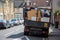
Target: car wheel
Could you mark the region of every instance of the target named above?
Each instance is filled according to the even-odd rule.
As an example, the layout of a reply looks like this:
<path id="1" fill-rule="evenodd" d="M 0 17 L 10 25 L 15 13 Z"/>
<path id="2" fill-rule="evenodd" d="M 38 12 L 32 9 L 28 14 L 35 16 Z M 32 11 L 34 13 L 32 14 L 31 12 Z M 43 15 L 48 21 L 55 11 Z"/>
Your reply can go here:
<path id="1" fill-rule="evenodd" d="M 8 29 L 8 27 L 4 27 L 7 29 Z"/>
<path id="2" fill-rule="evenodd" d="M 6 29 L 11 27 L 10 26 L 10 25 L 6 25 Z"/>
<path id="3" fill-rule="evenodd" d="M 10 25 L 13 27 L 13 24 Z"/>

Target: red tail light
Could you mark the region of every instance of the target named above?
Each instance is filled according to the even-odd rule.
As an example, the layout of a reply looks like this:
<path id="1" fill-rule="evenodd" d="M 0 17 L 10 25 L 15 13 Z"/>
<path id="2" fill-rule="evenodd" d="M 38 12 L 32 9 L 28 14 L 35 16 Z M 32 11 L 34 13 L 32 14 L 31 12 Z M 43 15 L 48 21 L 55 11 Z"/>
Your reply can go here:
<path id="1" fill-rule="evenodd" d="M 29 32 L 29 29 L 25 29 L 25 31 Z"/>
<path id="2" fill-rule="evenodd" d="M 43 34 L 47 34 L 47 32 L 45 31 L 43 31 Z"/>

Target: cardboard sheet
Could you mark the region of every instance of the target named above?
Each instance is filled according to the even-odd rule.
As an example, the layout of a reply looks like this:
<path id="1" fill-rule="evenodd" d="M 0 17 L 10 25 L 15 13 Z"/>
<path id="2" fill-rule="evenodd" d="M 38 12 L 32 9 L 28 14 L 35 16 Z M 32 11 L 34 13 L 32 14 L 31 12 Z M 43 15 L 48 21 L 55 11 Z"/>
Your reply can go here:
<path id="1" fill-rule="evenodd" d="M 28 20 L 37 21 L 41 21 L 41 19 L 40 10 L 38 10 L 38 11 L 33 9 L 27 12 L 27 14 Z"/>
<path id="2" fill-rule="evenodd" d="M 37 11 L 32 9 L 32 10 L 27 12 L 28 21 L 29 20 L 33 19 L 32 18 L 32 17 L 36 17 L 36 15 Z"/>
<path id="3" fill-rule="evenodd" d="M 43 17 L 42 19 L 41 17 L 41 22 L 49 22 L 49 19 L 51 19 L 47 17 Z"/>
<path id="4" fill-rule="evenodd" d="M 32 17 L 31 19 L 32 21 L 36 21 L 36 17 Z"/>

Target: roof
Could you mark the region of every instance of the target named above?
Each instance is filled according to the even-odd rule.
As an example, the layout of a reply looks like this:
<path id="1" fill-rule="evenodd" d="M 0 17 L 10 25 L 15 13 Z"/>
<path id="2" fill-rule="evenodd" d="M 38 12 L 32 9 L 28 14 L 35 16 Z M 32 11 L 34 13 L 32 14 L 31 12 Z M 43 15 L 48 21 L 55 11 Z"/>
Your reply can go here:
<path id="1" fill-rule="evenodd" d="M 13 1 L 14 3 L 14 7 L 17 8 L 22 7 L 24 3 L 24 0 L 15 0 Z"/>
<path id="2" fill-rule="evenodd" d="M 22 7 L 24 2 L 24 0 L 8 0 L 14 2 L 14 7 L 17 8 Z M 5 0 L 0 0 L 1 2 L 5 2 Z"/>
<path id="3" fill-rule="evenodd" d="M 51 6 L 49 5 L 50 1 L 51 0 L 30 0 L 32 4 L 37 3 L 36 4 L 36 6 L 40 6 L 38 7 L 42 6 L 40 7 L 45 6 L 43 7 L 47 6 Z M 32 6 L 33 6 L 33 5 L 32 5 Z"/>
<path id="4" fill-rule="evenodd" d="M 15 1 L 14 3 L 14 7 L 17 8 L 21 7 L 22 6 L 24 2 L 20 1 Z"/>
<path id="5" fill-rule="evenodd" d="M 0 0 L 0 1 L 4 3 L 6 1 L 4 0 Z"/>

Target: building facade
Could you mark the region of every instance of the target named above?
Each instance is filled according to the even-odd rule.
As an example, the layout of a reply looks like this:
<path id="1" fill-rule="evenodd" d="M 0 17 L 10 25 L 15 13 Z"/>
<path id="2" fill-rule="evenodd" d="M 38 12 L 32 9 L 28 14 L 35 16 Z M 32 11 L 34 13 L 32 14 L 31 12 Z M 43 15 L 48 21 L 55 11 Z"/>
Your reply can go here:
<path id="1" fill-rule="evenodd" d="M 4 4 L 4 19 L 8 20 L 14 18 L 14 6 L 13 8 L 14 4 L 12 1 L 8 0 L 6 0 Z"/>
<path id="2" fill-rule="evenodd" d="M 56 10 L 60 10 L 60 0 L 53 0 L 53 4 L 52 2 L 53 6 L 53 14 Z"/>
<path id="3" fill-rule="evenodd" d="M 3 10 L 3 2 L 0 1 L 0 19 L 4 19 Z"/>
<path id="4" fill-rule="evenodd" d="M 22 8 L 22 3 L 24 2 L 24 0 L 3 0 L 3 2 L 2 1 L 0 2 L 0 19 L 6 19 L 6 20 L 12 19 L 12 18 L 19 18 L 19 17 L 23 17 L 23 8 Z M 5 2 L 3 3 L 3 2 Z M 18 17 L 18 16 L 20 16 Z"/>
<path id="5" fill-rule="evenodd" d="M 49 4 L 50 0 L 13 0 L 15 1 L 9 0 L 5 0 L 4 3 L 0 1 L 0 19 L 8 19 L 6 20 L 11 19 L 16 17 L 16 15 L 20 14 L 20 16 L 24 14 L 20 12 L 22 9 L 21 5 L 23 5 L 20 3 L 27 2 L 27 5 L 29 6 L 34 6 L 38 7 L 36 6 L 40 7 L 45 6 L 43 7 L 50 6 Z M 52 4 L 53 12 L 55 12 L 55 10 L 59 10 L 60 8 L 60 3 L 59 5 L 60 1 L 60 0 L 53 0 Z M 30 5 L 29 4 L 30 2 Z"/>
<path id="6" fill-rule="evenodd" d="M 14 17 L 14 18 L 19 19 L 23 18 L 23 8 L 15 8 Z"/>
<path id="7" fill-rule="evenodd" d="M 17 18 L 15 19 L 19 18 L 18 19 L 23 18 L 23 6 L 24 0 L 16 0 L 18 1 L 14 1 L 14 18 Z"/>

